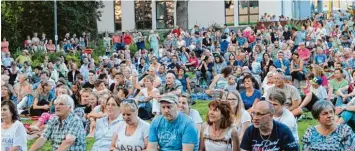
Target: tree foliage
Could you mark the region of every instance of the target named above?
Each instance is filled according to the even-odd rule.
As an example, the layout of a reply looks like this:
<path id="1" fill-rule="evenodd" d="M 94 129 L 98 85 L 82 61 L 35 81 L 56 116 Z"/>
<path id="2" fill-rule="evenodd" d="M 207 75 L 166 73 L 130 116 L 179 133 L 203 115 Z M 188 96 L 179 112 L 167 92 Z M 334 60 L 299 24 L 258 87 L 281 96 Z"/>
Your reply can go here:
<path id="1" fill-rule="evenodd" d="M 14 51 L 17 47 L 23 47 L 23 43 L 27 36 L 28 35 L 32 36 L 35 31 L 41 36 L 41 33 L 46 33 L 46 37 L 54 40 L 54 1 L 1 1 L 1 23 L 2 37 L 6 37 L 10 44 L 10 51 Z M 97 27 L 96 20 L 100 20 L 101 12 L 97 9 L 105 7 L 101 1 L 57 1 L 57 23 L 59 40 L 63 39 L 65 33 L 77 34 L 78 38 L 83 31 L 91 33 L 91 39 L 95 38 L 97 33 Z"/>

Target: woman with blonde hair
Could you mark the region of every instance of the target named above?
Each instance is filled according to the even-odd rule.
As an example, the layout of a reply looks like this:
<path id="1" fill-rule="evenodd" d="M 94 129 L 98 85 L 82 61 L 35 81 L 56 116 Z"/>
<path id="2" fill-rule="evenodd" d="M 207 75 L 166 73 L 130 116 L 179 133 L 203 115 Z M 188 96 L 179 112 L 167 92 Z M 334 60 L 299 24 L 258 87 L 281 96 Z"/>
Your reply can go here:
<path id="1" fill-rule="evenodd" d="M 244 105 L 239 92 L 237 91 L 227 91 L 222 98 L 222 101 L 226 101 L 229 102 L 232 108 L 234 116 L 234 120 L 233 124 L 236 128 L 239 135 L 239 139 L 241 140 L 243 136 L 246 129 L 250 126 L 251 122 L 251 117 L 249 113 L 245 110 Z"/>
<path id="2" fill-rule="evenodd" d="M 52 84 L 48 81 L 42 81 L 38 87 L 36 91 L 33 95 L 34 96 L 34 100 L 33 104 L 30 109 L 30 114 L 33 116 L 41 116 L 42 113 L 50 111 L 51 103 L 52 99 L 54 99 L 54 94 L 50 93 L 50 92 L 52 88 Z"/>

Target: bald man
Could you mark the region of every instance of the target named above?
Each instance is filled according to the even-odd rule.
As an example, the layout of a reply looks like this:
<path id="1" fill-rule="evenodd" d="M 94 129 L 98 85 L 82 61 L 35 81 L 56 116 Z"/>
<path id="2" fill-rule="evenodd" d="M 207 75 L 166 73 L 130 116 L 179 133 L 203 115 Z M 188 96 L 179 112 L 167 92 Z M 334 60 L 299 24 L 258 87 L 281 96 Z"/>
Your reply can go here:
<path id="1" fill-rule="evenodd" d="M 176 79 L 176 76 L 172 73 L 167 73 L 166 76 L 166 84 L 161 86 L 161 87 L 159 88 L 160 94 L 164 94 L 171 93 L 176 95 L 180 95 L 182 91 L 182 85 L 180 81 Z"/>
<path id="2" fill-rule="evenodd" d="M 274 107 L 268 102 L 264 101 L 260 101 L 255 105 L 254 110 L 251 114 L 252 118 L 253 125 L 248 127 L 245 132 L 241 144 L 241 149 L 246 151 L 257 150 L 278 150 L 297 151 L 299 150 L 299 146 L 294 137 L 290 129 L 285 125 L 274 120 L 273 121 L 273 116 L 275 113 Z"/>

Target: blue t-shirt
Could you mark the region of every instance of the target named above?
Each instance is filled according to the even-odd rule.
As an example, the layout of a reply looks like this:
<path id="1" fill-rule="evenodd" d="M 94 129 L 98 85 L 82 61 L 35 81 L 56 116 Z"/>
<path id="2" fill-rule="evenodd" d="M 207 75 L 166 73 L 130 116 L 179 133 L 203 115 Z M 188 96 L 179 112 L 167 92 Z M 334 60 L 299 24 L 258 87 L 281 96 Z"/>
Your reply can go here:
<path id="1" fill-rule="evenodd" d="M 325 54 L 318 54 L 314 56 L 315 63 L 319 65 L 320 64 L 322 64 L 326 61 L 327 57 Z"/>
<path id="2" fill-rule="evenodd" d="M 254 92 L 252 96 L 248 96 L 246 95 L 246 91 L 242 91 L 240 94 L 243 102 L 245 106 L 246 111 L 247 110 L 251 107 L 252 107 L 253 103 L 254 103 L 255 99 L 259 99 L 260 101 L 262 94 L 261 96 L 261 92 L 258 90 L 254 89 Z"/>
<path id="3" fill-rule="evenodd" d="M 277 150 L 294 151 L 298 151 L 299 147 L 298 142 L 296 142 L 294 137 L 290 129 L 285 125 L 281 123 L 274 121 L 273 122 L 273 127 L 272 132 L 270 138 L 267 138 L 270 136 L 263 136 L 263 140 L 261 137 L 260 131 L 252 125 L 247 128 L 242 139 L 241 146 L 240 144 L 241 149 L 248 150 Z"/>
<path id="4" fill-rule="evenodd" d="M 290 61 L 289 61 L 285 59 L 283 59 L 282 62 L 285 67 L 286 65 L 286 70 L 284 74 L 289 75 L 290 73 Z M 282 68 L 281 63 L 279 59 L 275 59 L 273 62 L 274 66 L 277 68 Z"/>
<path id="5" fill-rule="evenodd" d="M 179 112 L 176 119 L 174 121 L 170 122 L 166 120 L 163 116 L 159 116 L 156 118 L 154 118 L 151 124 L 148 140 L 150 142 L 157 142 L 159 147 L 161 151 L 181 151 L 183 147 L 181 146 L 184 144 L 195 144 L 194 147 L 194 151 L 197 151 L 199 148 L 198 132 L 193 121 L 188 116 L 183 113 Z"/>

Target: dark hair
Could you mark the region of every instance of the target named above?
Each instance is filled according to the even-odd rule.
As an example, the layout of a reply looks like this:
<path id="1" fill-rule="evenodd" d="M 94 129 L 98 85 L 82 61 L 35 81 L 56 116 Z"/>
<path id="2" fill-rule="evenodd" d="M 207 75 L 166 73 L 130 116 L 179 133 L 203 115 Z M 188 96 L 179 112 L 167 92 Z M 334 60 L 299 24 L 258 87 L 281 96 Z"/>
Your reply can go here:
<path id="1" fill-rule="evenodd" d="M 119 97 L 116 97 L 112 95 L 111 95 L 107 98 L 106 105 L 107 105 L 109 100 L 112 98 L 112 100 L 113 98 L 115 102 L 118 107 L 119 107 L 121 102 L 118 98 Z"/>
<path id="2" fill-rule="evenodd" d="M 98 86 L 102 83 L 105 83 L 105 81 L 101 79 L 97 80 L 96 80 L 94 84 L 95 87 L 100 87 Z"/>
<path id="3" fill-rule="evenodd" d="M 40 66 L 37 66 L 34 68 L 42 71 L 44 69 Z"/>
<path id="4" fill-rule="evenodd" d="M 128 96 L 129 92 L 130 91 L 126 88 L 120 88 L 119 87 L 118 92 L 121 90 L 122 90 L 126 98 Z"/>
<path id="5" fill-rule="evenodd" d="M 343 73 L 343 70 L 341 68 L 338 68 L 334 69 L 334 72 L 338 70 L 340 73 Z"/>
<path id="6" fill-rule="evenodd" d="M 219 101 L 215 100 L 211 102 L 208 105 L 209 108 L 213 107 L 214 108 L 220 110 L 222 119 L 220 126 L 221 129 L 225 129 L 231 126 L 233 122 L 233 112 L 229 102 L 223 101 Z M 213 124 L 209 119 L 208 113 L 207 112 L 206 120 L 209 126 Z"/>
<path id="7" fill-rule="evenodd" d="M 292 55 L 296 55 L 299 59 L 299 54 L 297 52 L 293 52 Z"/>
<path id="8" fill-rule="evenodd" d="M 45 74 L 46 74 L 47 77 L 49 77 L 49 73 L 46 71 L 42 71 L 40 74 L 40 75 Z"/>
<path id="9" fill-rule="evenodd" d="M 95 76 L 95 71 L 91 70 L 89 70 L 89 73 L 93 73 Z"/>
<path id="10" fill-rule="evenodd" d="M 218 63 L 223 63 L 224 60 L 223 57 L 222 57 L 219 55 L 217 55 L 216 58 L 219 58 L 219 62 Z M 214 62 L 216 63 L 218 62 Z"/>
<path id="11" fill-rule="evenodd" d="M 102 79 L 107 78 L 107 74 L 105 73 L 101 73 L 98 78 L 98 79 Z"/>
<path id="12" fill-rule="evenodd" d="M 224 77 L 228 77 L 233 71 L 233 68 L 229 66 L 226 67 L 221 70 L 221 75 L 222 73 Z"/>
<path id="13" fill-rule="evenodd" d="M 16 122 L 14 121 L 19 120 L 19 116 L 17 111 L 17 107 L 15 105 L 12 101 L 2 101 L 1 103 L 1 107 L 4 107 L 6 105 L 8 106 L 10 111 L 12 115 L 11 119 L 13 123 L 14 122 Z"/>
<path id="14" fill-rule="evenodd" d="M 243 79 L 243 83 L 244 83 L 246 79 L 250 79 L 252 82 L 253 83 L 254 83 L 253 78 L 250 74 L 246 74 Z"/>

